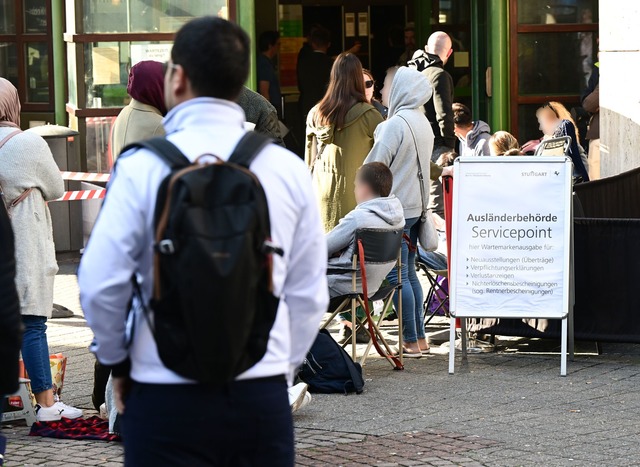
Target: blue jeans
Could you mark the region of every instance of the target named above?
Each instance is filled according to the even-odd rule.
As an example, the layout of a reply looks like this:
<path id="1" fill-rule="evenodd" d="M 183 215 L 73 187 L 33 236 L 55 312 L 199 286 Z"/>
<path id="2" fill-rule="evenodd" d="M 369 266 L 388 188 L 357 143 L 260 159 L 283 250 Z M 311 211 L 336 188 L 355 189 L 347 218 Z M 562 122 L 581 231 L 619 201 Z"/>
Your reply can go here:
<path id="1" fill-rule="evenodd" d="M 31 381 L 32 393 L 37 394 L 52 389 L 52 382 L 48 343 L 46 335 L 46 324 L 47 318 L 42 316 L 23 315 L 22 319 L 24 326 L 24 331 L 22 347 L 22 356 L 26 370 Z"/>
<path id="2" fill-rule="evenodd" d="M 425 338 L 423 308 L 423 291 L 416 272 L 415 265 L 416 251 L 409 251 L 409 246 L 406 241 L 402 241 L 401 253 L 402 267 L 401 271 L 402 279 L 402 310 L 403 338 L 406 343 L 415 343 L 419 339 Z M 410 239 L 412 245 L 417 245 L 419 224 L 420 218 L 405 219 L 405 225 L 404 232 Z M 397 270 L 395 267 L 387 277 L 390 283 L 394 285 L 398 283 L 397 274 Z M 398 308 L 398 296 L 394 296 L 394 305 Z"/>

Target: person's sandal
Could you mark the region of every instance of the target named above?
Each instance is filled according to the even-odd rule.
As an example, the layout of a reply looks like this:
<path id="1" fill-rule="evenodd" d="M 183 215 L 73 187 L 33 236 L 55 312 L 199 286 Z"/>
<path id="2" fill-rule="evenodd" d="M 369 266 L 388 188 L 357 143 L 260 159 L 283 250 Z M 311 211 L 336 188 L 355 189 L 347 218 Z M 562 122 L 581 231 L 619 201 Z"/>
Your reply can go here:
<path id="1" fill-rule="evenodd" d="M 431 348 L 429 347 L 426 349 L 421 349 L 421 354 L 424 355 L 429 355 L 431 352 Z"/>
<path id="2" fill-rule="evenodd" d="M 409 349 L 403 348 L 402 356 L 405 358 L 421 358 L 422 356 L 422 352 L 418 352 L 410 351 Z M 396 352 L 395 356 L 399 356 L 399 350 L 395 348 Z"/>

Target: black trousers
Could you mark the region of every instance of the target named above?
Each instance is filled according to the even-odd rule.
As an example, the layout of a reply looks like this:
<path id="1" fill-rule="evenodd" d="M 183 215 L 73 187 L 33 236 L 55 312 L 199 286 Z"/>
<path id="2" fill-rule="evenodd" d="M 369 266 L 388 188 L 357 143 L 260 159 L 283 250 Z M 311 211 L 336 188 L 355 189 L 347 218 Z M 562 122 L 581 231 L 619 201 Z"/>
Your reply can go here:
<path id="1" fill-rule="evenodd" d="M 292 467 L 294 463 L 293 423 L 288 400 L 287 385 L 284 376 L 229 383 L 220 389 L 199 385 L 162 385 L 134 383 L 126 402 L 126 409 L 121 421 L 125 448 L 125 463 L 126 467 L 217 466 L 250 467 L 255 466 Z"/>

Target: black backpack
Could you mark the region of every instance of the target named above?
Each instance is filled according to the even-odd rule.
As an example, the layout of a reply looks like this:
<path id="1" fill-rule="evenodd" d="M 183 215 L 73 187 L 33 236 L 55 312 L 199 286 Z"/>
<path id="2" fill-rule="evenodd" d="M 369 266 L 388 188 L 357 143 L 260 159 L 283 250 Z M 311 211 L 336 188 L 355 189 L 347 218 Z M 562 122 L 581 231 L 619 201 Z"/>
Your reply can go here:
<path id="1" fill-rule="evenodd" d="M 300 370 L 298 377 L 309 386 L 309 391 L 319 393 L 341 393 L 345 394 L 355 392 L 359 394 L 363 392 L 364 382 L 362 375 L 362 369 L 359 363 L 353 361 L 344 349 L 337 343 L 326 329 L 321 329 Z"/>
<path id="2" fill-rule="evenodd" d="M 202 383 L 218 385 L 232 380 L 261 360 L 266 352 L 270 332 L 275 319 L 279 301 L 272 293 L 272 253 L 283 253 L 270 242 L 269 211 L 265 194 L 257 178 L 248 168 L 255 157 L 271 140 L 250 131 L 242 138 L 227 162 L 221 160 L 208 164 L 191 163 L 175 145 L 163 138 L 155 138 L 129 146 L 123 152 L 132 148 L 145 148 L 157 155 L 171 167 L 171 173 L 162 182 L 158 192 L 155 213 L 154 288 L 150 306 L 153 311 L 153 320 L 148 319 L 163 364 L 178 374 Z M 145 306 L 145 316 L 149 317 Z"/>

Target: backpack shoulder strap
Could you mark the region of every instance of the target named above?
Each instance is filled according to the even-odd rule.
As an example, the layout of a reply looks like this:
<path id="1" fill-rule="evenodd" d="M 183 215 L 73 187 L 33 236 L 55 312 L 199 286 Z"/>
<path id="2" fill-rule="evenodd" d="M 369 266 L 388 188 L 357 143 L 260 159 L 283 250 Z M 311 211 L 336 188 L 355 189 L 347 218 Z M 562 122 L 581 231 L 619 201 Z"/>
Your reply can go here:
<path id="1" fill-rule="evenodd" d="M 191 165 L 191 161 L 172 143 L 163 137 L 155 137 L 150 139 L 129 145 L 122 149 L 121 154 L 132 149 L 146 149 L 154 153 L 160 158 L 173 170 Z"/>
<path id="2" fill-rule="evenodd" d="M 258 154 L 268 145 L 273 142 L 271 139 L 261 134 L 254 131 L 248 131 L 241 139 L 234 150 L 228 161 L 242 166 L 248 168 Z"/>

